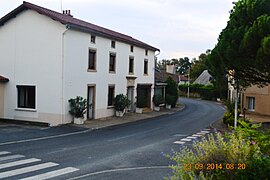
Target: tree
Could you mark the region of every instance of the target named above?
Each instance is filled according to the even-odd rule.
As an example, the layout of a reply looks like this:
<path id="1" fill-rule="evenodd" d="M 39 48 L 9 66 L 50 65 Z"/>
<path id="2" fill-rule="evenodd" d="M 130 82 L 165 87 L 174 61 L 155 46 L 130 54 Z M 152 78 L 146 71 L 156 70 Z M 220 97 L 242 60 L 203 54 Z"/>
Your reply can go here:
<path id="1" fill-rule="evenodd" d="M 216 68 L 221 68 L 223 65 L 227 71 L 234 70 L 234 77 L 238 80 L 240 84 L 251 84 L 264 85 L 270 82 L 270 11 L 270 0 L 238 0 L 235 4 L 230 13 L 230 18 L 225 29 L 220 34 L 217 45 L 215 47 L 212 51 L 211 56 L 212 64 L 216 64 L 219 63 Z"/>
<path id="2" fill-rule="evenodd" d="M 161 70 L 166 70 L 166 66 L 167 64 L 174 65 L 175 65 L 176 69 L 176 73 L 177 72 L 182 75 L 186 73 L 187 73 L 188 69 L 190 68 L 192 64 L 189 59 L 188 57 L 183 57 L 185 58 L 174 59 L 176 58 L 169 60 L 164 59 L 160 61 L 157 63 L 157 67 Z"/>
<path id="3" fill-rule="evenodd" d="M 190 75 L 191 79 L 195 80 L 195 79 L 199 77 L 202 72 L 207 69 L 207 70 L 209 69 L 207 63 L 207 59 L 210 52 L 210 50 L 207 50 L 206 53 L 201 53 L 198 59 L 199 60 L 195 59 L 194 58 L 193 63 L 191 67 Z"/>
<path id="4" fill-rule="evenodd" d="M 178 90 L 177 83 L 172 79 L 173 78 L 169 76 L 166 80 L 166 84 L 167 84 L 165 88 L 166 95 L 165 99 L 166 97 L 166 101 L 167 101 L 171 98 L 173 98 L 172 103 L 170 105 L 173 107 L 177 106 L 176 105 L 176 103 L 178 99 Z"/>

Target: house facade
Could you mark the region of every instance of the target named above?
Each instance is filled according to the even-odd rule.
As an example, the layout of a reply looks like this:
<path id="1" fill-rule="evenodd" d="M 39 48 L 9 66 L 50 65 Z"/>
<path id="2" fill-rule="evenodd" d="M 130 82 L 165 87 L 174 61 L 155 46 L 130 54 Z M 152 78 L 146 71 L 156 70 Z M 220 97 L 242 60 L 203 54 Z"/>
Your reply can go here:
<path id="1" fill-rule="evenodd" d="M 247 113 L 252 114 L 268 116 L 270 116 L 270 85 L 263 87 L 252 86 L 248 88 L 243 92 L 242 99 L 242 107 L 245 108 Z"/>
<path id="2" fill-rule="evenodd" d="M 126 94 L 131 101 L 135 103 L 136 97 L 142 95 L 147 97 L 147 102 L 146 107 L 152 108 L 152 104 L 151 100 L 154 92 L 154 65 L 155 53 L 158 49 L 135 39 L 129 36 L 74 18 L 69 11 L 64 11 L 60 13 L 26 2 L 2 18 L 0 20 L 0 74 L 6 82 L 0 82 L 0 118 L 22 120 L 47 123 L 53 126 L 72 122 L 72 118 L 69 112 L 69 107 L 68 100 L 77 96 L 81 96 L 87 99 L 89 104 L 86 115 L 86 119 L 96 119 L 114 115 L 113 103 L 112 101 L 114 96 L 121 93 Z"/>

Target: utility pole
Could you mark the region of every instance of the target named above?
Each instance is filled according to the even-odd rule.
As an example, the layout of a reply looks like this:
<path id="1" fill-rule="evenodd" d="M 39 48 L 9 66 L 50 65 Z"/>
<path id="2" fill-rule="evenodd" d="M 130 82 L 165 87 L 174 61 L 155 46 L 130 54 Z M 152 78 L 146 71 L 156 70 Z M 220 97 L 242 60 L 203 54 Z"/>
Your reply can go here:
<path id="1" fill-rule="evenodd" d="M 189 93 L 190 90 L 189 88 L 190 86 L 190 68 L 189 66 L 188 73 L 188 88 L 187 97 L 189 98 L 190 91 Z"/>

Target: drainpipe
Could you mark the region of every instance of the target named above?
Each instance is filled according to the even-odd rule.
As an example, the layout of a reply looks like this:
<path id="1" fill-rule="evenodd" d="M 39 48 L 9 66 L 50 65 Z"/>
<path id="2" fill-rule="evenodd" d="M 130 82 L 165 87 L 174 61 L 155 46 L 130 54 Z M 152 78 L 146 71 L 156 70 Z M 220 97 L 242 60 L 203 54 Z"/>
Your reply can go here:
<path id="1" fill-rule="evenodd" d="M 64 37 L 66 33 L 70 28 L 69 24 L 68 26 L 67 24 L 66 29 L 62 34 L 62 60 L 61 58 L 62 64 L 61 80 L 61 123 L 62 125 L 65 119 L 64 116 L 64 105 L 65 107 L 64 98 L 64 55 L 65 49 L 64 51 L 65 45 L 64 47 L 65 43 L 64 45 L 65 41 L 64 43 Z"/>

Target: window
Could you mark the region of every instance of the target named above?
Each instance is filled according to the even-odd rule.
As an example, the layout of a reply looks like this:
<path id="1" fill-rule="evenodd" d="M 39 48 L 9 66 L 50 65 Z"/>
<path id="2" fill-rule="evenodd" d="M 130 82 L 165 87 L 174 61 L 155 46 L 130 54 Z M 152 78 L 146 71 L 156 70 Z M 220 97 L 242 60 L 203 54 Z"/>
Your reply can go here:
<path id="1" fill-rule="evenodd" d="M 148 50 L 145 50 L 145 56 L 148 56 Z"/>
<path id="2" fill-rule="evenodd" d="M 146 58 L 144 61 L 144 74 L 147 75 L 148 73 L 148 60 Z"/>
<path id="3" fill-rule="evenodd" d="M 134 57 L 129 57 L 129 73 L 132 74 L 134 73 Z"/>
<path id="4" fill-rule="evenodd" d="M 133 52 L 134 50 L 134 46 L 131 45 L 130 48 L 130 52 Z"/>
<path id="5" fill-rule="evenodd" d="M 17 100 L 17 104 L 18 108 L 25 108 L 34 109 L 36 108 L 35 104 L 36 98 L 35 86 L 19 86 L 18 84 L 17 89 L 18 96 L 17 94 L 18 99 Z"/>
<path id="6" fill-rule="evenodd" d="M 96 36 L 91 35 L 91 43 L 95 43 L 96 39 Z"/>
<path id="7" fill-rule="evenodd" d="M 115 41 L 111 41 L 111 48 L 115 48 L 115 43 L 116 45 Z"/>
<path id="8" fill-rule="evenodd" d="M 88 69 L 91 70 L 96 70 L 96 50 L 89 49 L 89 56 Z"/>
<path id="9" fill-rule="evenodd" d="M 116 62 L 116 54 L 114 53 L 110 53 L 109 64 L 109 72 L 115 72 Z"/>
<path id="10" fill-rule="evenodd" d="M 108 106 L 113 106 L 113 102 L 115 90 L 115 86 L 113 85 L 109 85 L 108 92 Z"/>
<path id="11" fill-rule="evenodd" d="M 250 111 L 254 111 L 255 109 L 255 97 L 247 97 L 248 101 L 248 110 Z"/>

